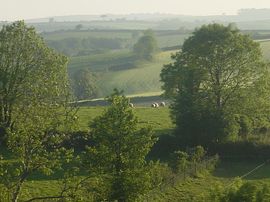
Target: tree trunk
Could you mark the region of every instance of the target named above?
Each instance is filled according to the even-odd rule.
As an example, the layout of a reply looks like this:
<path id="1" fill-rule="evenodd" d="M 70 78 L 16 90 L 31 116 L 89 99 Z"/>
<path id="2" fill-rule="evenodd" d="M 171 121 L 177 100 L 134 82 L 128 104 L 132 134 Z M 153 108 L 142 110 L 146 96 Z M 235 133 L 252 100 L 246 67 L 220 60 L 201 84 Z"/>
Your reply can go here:
<path id="1" fill-rule="evenodd" d="M 28 172 L 24 172 L 21 176 L 19 181 L 17 185 L 16 186 L 15 190 L 12 195 L 12 202 L 17 202 L 19 197 L 20 192 L 23 184 L 28 175 Z"/>
<path id="2" fill-rule="evenodd" d="M 7 132 L 7 128 L 5 126 L 1 126 L 1 122 L 0 125 L 0 146 L 5 145 L 5 143 L 6 141 L 5 142 Z"/>
<path id="3" fill-rule="evenodd" d="M 19 193 L 20 193 L 23 182 L 19 182 L 17 185 L 15 190 L 12 196 L 12 202 L 17 202 L 18 201 Z"/>

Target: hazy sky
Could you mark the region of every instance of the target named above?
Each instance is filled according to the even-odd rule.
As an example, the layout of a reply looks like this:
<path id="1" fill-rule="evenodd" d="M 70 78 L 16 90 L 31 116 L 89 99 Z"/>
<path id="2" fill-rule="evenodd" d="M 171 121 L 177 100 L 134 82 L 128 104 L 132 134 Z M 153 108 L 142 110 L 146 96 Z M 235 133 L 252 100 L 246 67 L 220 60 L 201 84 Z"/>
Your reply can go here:
<path id="1" fill-rule="evenodd" d="M 210 15 L 226 13 L 227 14 L 236 14 L 237 10 L 243 8 L 270 8 L 270 0 L 0 0 L 0 20 L 8 20 L 29 19 L 34 18 L 67 15 L 80 15 L 103 14 L 109 14 L 107 13 L 116 14 L 141 13 L 157 13 L 155 12 L 164 13 L 182 14 L 193 15 Z"/>

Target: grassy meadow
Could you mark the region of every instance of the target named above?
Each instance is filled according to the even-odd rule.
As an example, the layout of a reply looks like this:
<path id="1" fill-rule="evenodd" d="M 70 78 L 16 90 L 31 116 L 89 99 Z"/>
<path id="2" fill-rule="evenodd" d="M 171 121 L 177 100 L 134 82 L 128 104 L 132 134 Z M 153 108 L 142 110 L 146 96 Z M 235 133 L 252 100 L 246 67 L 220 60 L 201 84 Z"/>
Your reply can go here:
<path id="1" fill-rule="evenodd" d="M 96 74 L 98 79 L 97 84 L 99 91 L 99 97 L 103 97 L 109 95 L 114 88 L 124 90 L 125 94 L 131 97 L 150 96 L 156 96 L 161 94 L 161 90 L 160 73 L 164 64 L 172 63 L 171 55 L 179 50 L 167 51 L 161 51 L 156 54 L 151 61 L 142 60 L 138 60 L 128 48 L 114 51 L 109 51 L 103 54 L 70 57 L 70 62 L 68 66 L 69 75 L 80 69 L 89 69 Z M 228 185 L 237 177 L 242 176 L 263 162 L 258 161 L 223 161 L 218 164 L 216 169 L 212 174 L 208 174 L 194 178 L 189 178 L 184 181 L 179 181 L 169 185 L 161 190 L 153 190 L 140 201 L 148 201 L 152 202 L 157 201 L 206 201 L 209 194 L 218 184 Z M 170 135 L 175 126 L 170 117 L 170 111 L 169 106 L 156 108 L 136 106 L 133 110 L 138 119 L 140 127 L 151 127 L 157 137 Z M 46 195 L 57 195 L 60 191 L 61 181 L 59 181 L 62 172 L 58 172 L 52 176 L 48 177 L 38 174 L 30 178 L 25 184 L 24 189 L 27 190 L 23 198 Z M 85 38 L 90 37 L 113 38 L 122 38 L 134 42 L 132 35 L 133 31 L 127 30 L 114 30 L 100 31 L 96 30 L 86 31 L 61 31 L 49 33 L 42 33 L 46 40 L 60 40 L 66 38 Z M 78 107 L 78 114 L 77 131 L 89 131 L 89 123 L 96 117 L 102 114 L 106 107 L 101 106 L 95 107 Z M 172 33 L 165 34 L 158 31 L 156 34 L 159 47 L 168 47 L 182 44 L 189 34 L 183 34 L 179 35 Z M 265 182 L 270 184 L 270 163 L 267 164 L 244 178 L 244 180 L 251 181 L 258 183 Z M 260 42 L 265 60 L 270 60 L 270 41 L 262 41 Z M 123 24 L 114 23 L 113 28 L 121 28 Z M 148 26 L 138 22 L 138 27 Z M 111 22 L 104 22 L 104 26 L 109 26 Z M 12 158 L 5 154 L 10 160 Z M 128 30 L 128 25 L 124 25 Z"/>
<path id="2" fill-rule="evenodd" d="M 119 50 L 121 51 L 110 52 L 102 54 L 91 55 L 87 56 L 83 56 L 71 57 L 70 60 L 68 67 L 70 72 L 76 71 L 78 69 L 86 69 L 84 68 L 90 69 L 90 70 L 99 72 L 102 71 L 104 72 L 109 70 L 111 66 L 114 66 L 124 64 L 129 64 L 134 62 L 135 61 L 134 56 L 132 53 L 127 50 Z"/>
<path id="3" fill-rule="evenodd" d="M 103 93 L 107 95 L 112 92 L 113 88 L 123 89 L 126 94 L 133 94 L 149 92 L 155 92 L 161 90 L 161 86 L 159 74 L 163 66 L 163 64 L 167 64 L 171 62 L 171 57 L 170 59 L 171 54 L 176 51 L 168 51 L 166 52 L 160 52 L 154 57 L 152 61 L 142 61 L 137 63 L 134 68 L 129 69 L 121 71 L 116 71 L 106 72 L 103 74 L 98 82 L 98 86 L 101 88 Z"/>
<path id="4" fill-rule="evenodd" d="M 222 161 L 217 166 L 213 174 L 208 174 L 196 177 L 197 178 L 188 178 L 185 180 L 180 180 L 166 186 L 161 189 L 151 191 L 147 196 L 143 197 L 140 201 L 152 201 L 150 202 L 159 201 L 165 202 L 176 201 L 208 201 L 207 199 L 209 195 L 217 186 L 222 185 L 229 186 L 235 178 L 243 175 L 263 162 L 257 161 Z M 169 134 L 174 127 L 169 115 L 169 108 L 167 107 L 162 108 L 140 107 L 134 107 L 134 114 L 138 117 L 140 126 L 151 126 L 157 136 Z M 25 184 L 24 189 L 28 191 L 23 195 L 26 198 L 37 196 L 56 195 L 60 192 L 61 186 L 61 181 L 58 180 L 61 175 L 59 172 L 49 177 L 37 174 L 29 179 Z M 78 130 L 87 131 L 89 130 L 88 126 L 90 121 L 102 114 L 106 107 L 81 107 L 78 111 Z M 270 165 L 266 163 L 266 165 L 247 176 L 244 180 L 259 183 L 270 183 Z"/>
<path id="5" fill-rule="evenodd" d="M 155 132 L 160 132 L 166 130 L 171 130 L 174 126 L 170 118 L 169 113 L 169 108 L 167 107 L 160 108 L 142 107 L 135 107 L 134 110 L 135 115 L 138 117 L 139 123 L 142 127 L 148 126 L 152 127 Z M 94 119 L 96 117 L 102 114 L 102 112 L 107 108 L 105 107 L 80 107 L 78 111 L 78 119 L 79 117 L 78 125 L 79 129 L 84 131 L 88 130 L 88 126 L 90 121 Z"/>
<path id="6" fill-rule="evenodd" d="M 260 42 L 264 58 L 268 60 L 270 60 L 270 41 L 264 41 Z"/>
<path id="7" fill-rule="evenodd" d="M 148 28 L 137 30 L 134 27 L 133 30 L 126 29 L 102 30 L 104 29 L 96 30 L 68 30 L 64 31 L 48 32 L 42 33 L 42 35 L 46 41 L 47 40 L 56 41 L 71 38 L 77 38 L 81 39 L 88 38 L 97 38 L 116 39 L 120 39 L 127 40 L 127 43 L 132 47 L 137 40 L 143 33 L 143 31 L 147 29 Z M 158 30 L 153 32 L 155 32 L 155 34 L 157 42 L 159 48 L 172 47 L 170 46 L 182 45 L 184 41 L 191 34 L 183 33 L 176 31 Z"/>
<path id="8" fill-rule="evenodd" d="M 97 74 L 98 79 L 97 84 L 99 92 L 99 97 L 103 97 L 110 94 L 114 88 L 123 89 L 126 94 L 133 94 L 146 93 L 157 92 L 161 91 L 161 86 L 159 74 L 164 64 L 167 64 L 171 62 L 171 55 L 177 51 L 170 51 L 160 52 L 155 55 L 151 61 L 142 60 L 142 61 L 137 60 L 133 54 L 125 50 L 120 51 L 98 55 L 89 56 L 71 57 L 69 65 L 69 70 L 70 74 L 71 74 L 78 69 L 89 69 Z"/>

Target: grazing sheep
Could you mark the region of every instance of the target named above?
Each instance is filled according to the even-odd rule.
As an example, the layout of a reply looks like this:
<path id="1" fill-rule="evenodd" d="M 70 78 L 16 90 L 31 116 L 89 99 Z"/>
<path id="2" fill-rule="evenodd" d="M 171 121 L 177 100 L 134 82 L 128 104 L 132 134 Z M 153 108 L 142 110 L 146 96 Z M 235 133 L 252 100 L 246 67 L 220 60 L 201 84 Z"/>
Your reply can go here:
<path id="1" fill-rule="evenodd" d="M 134 104 L 133 103 L 129 103 L 129 107 L 134 108 Z"/>
<path id="2" fill-rule="evenodd" d="M 166 106 L 165 102 L 161 102 L 160 105 L 161 107 L 165 107 Z"/>
<path id="3" fill-rule="evenodd" d="M 159 106 L 159 104 L 155 102 L 151 104 L 151 107 L 156 108 L 160 107 Z"/>

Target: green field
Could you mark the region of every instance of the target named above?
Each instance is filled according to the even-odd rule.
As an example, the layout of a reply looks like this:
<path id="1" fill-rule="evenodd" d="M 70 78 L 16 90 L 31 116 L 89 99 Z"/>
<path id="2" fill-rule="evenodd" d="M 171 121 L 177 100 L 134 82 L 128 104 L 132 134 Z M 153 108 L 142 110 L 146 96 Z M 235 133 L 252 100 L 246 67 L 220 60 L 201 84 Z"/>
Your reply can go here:
<path id="1" fill-rule="evenodd" d="M 167 64 L 171 62 L 171 54 L 175 53 L 175 51 L 171 51 L 161 52 L 155 55 L 152 61 L 139 61 L 129 52 L 123 51 L 111 53 L 91 56 L 72 57 L 69 66 L 69 72 L 71 73 L 79 69 L 83 69 L 88 68 L 92 71 L 96 72 L 98 76 L 97 84 L 100 92 L 98 96 L 102 97 L 106 96 L 110 94 L 114 88 L 116 88 L 124 90 L 125 94 L 135 94 L 142 93 L 161 92 L 161 86 L 159 74 L 164 64 Z"/>
<path id="2" fill-rule="evenodd" d="M 270 41 L 262 41 L 264 42 L 260 42 L 263 53 L 264 58 L 268 60 L 270 60 Z"/>
<path id="3" fill-rule="evenodd" d="M 42 23 L 31 23 L 30 25 L 34 26 L 39 32 L 53 32 L 61 30 L 70 31 L 74 31 L 76 26 L 79 24 L 83 25 L 83 29 L 86 31 L 90 30 L 90 31 L 98 29 L 99 30 L 105 30 L 103 29 L 110 30 L 122 29 L 129 30 L 145 30 L 150 28 L 153 29 L 157 28 L 160 24 L 157 22 L 144 21 L 140 21 L 132 20 L 134 21 L 119 20 L 115 20 L 111 21 L 110 19 L 106 19 L 108 20 L 100 21 L 101 20 L 95 21 L 65 21 L 65 19 L 62 23 L 61 20 L 57 22 L 49 23 L 44 22 Z"/>
<path id="4" fill-rule="evenodd" d="M 158 132 L 166 130 L 171 130 L 174 126 L 170 118 L 169 113 L 169 109 L 168 107 L 162 108 L 140 107 L 135 107 L 134 111 L 136 115 L 139 119 L 139 124 L 142 126 L 148 126 L 153 127 L 154 131 Z M 88 130 L 88 126 L 90 121 L 94 119 L 97 116 L 101 115 L 102 113 L 105 109 L 105 107 L 81 107 L 78 112 L 79 121 L 79 125 L 78 125 L 80 130 Z"/>
<path id="5" fill-rule="evenodd" d="M 122 51 L 107 52 L 109 53 L 95 55 L 83 56 L 71 57 L 70 60 L 68 67 L 70 72 L 76 71 L 78 69 L 89 69 L 93 71 L 107 71 L 113 66 L 115 66 L 123 64 L 133 64 L 135 61 L 134 57 L 132 53 L 126 50 L 120 50 Z"/>
<path id="6" fill-rule="evenodd" d="M 42 34 L 45 40 L 55 41 L 60 40 L 74 38 L 84 39 L 89 38 L 101 38 L 116 39 L 120 39 L 127 40 L 127 44 L 131 47 L 134 45 L 138 38 L 140 36 L 143 34 L 143 30 L 127 30 L 129 29 L 121 30 L 122 29 L 116 30 L 118 29 L 114 30 L 106 29 L 108 30 L 86 30 L 78 31 L 74 30 L 62 31 L 43 33 Z M 178 45 L 182 45 L 184 41 L 191 34 L 186 34 L 180 33 L 176 31 L 169 31 L 163 30 L 165 31 L 159 30 L 161 31 L 155 31 L 155 33 L 159 49 L 160 48 L 169 47 Z"/>
<path id="7" fill-rule="evenodd" d="M 111 93 L 114 88 L 123 89 L 126 94 L 132 94 L 161 91 L 160 72 L 164 64 L 167 64 L 171 62 L 171 58 L 170 57 L 173 52 L 169 51 L 167 52 L 162 52 L 157 55 L 151 62 L 146 61 L 137 63 L 135 68 L 127 70 L 121 71 L 117 71 L 105 72 L 102 76 L 98 82 L 99 85 L 102 90 L 103 95 L 107 95 Z"/>
<path id="8" fill-rule="evenodd" d="M 195 178 L 189 178 L 185 180 L 179 180 L 162 188 L 163 189 L 153 190 L 140 201 L 152 201 L 150 202 L 158 201 L 162 202 L 181 201 L 207 201 L 210 192 L 217 186 L 222 184 L 226 186 L 230 185 L 236 177 L 241 176 L 253 169 L 263 162 L 257 161 L 253 162 L 241 161 L 223 161 L 219 163 L 217 168 L 212 175 L 210 174 Z M 169 107 L 161 108 L 140 107 L 136 107 L 133 109 L 139 120 L 139 126 L 150 126 L 153 128 L 156 135 L 167 134 L 174 128 L 174 126 L 169 116 Z M 59 181 L 60 173 L 56 173 L 55 175 L 48 177 L 38 174 L 32 177 L 25 183 L 24 188 L 26 191 L 23 198 L 28 198 L 36 196 L 56 195 L 60 192 L 61 182 Z M 101 115 L 106 108 L 107 107 L 80 107 L 78 113 L 78 130 L 88 131 L 89 122 L 97 116 Z M 270 165 L 266 163 L 266 165 L 247 176 L 244 180 L 260 183 L 263 182 L 270 184 Z"/>
<path id="9" fill-rule="evenodd" d="M 189 34 L 176 34 L 174 35 L 166 35 L 162 36 L 164 35 L 157 36 L 158 45 L 160 48 L 169 47 L 180 45 L 182 45 L 183 44 L 185 39 L 186 39 L 191 35 Z"/>
<path id="10" fill-rule="evenodd" d="M 60 32 L 43 33 L 42 36 L 47 40 L 59 40 L 69 38 L 86 38 L 90 37 L 107 38 L 119 38 L 130 39 L 132 36 L 132 32 L 130 31 L 124 31 L 118 30 L 120 31 L 115 30 L 111 31 L 110 30 L 106 31 L 94 31 L 96 30 L 90 31 L 76 31 L 72 30 L 70 31 L 62 31 L 64 32 L 58 31 Z"/>

